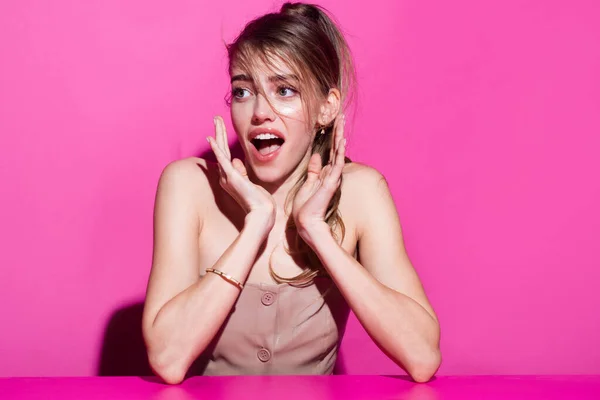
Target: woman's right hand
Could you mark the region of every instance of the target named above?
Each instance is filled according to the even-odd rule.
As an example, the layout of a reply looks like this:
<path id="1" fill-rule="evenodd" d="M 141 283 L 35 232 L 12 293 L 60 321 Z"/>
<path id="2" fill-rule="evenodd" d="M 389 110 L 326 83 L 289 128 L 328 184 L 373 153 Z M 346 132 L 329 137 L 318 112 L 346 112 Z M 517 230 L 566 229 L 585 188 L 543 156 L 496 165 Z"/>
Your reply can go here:
<path id="1" fill-rule="evenodd" d="M 214 117 L 215 129 L 215 138 L 209 136 L 207 139 L 216 158 L 218 163 L 220 174 L 220 184 L 223 189 L 232 196 L 247 214 L 246 220 L 251 219 L 258 218 L 265 223 L 270 231 L 275 221 L 276 209 L 276 204 L 271 194 L 262 187 L 251 182 L 249 178 L 243 162 L 237 158 L 231 159 L 231 155 L 228 143 L 224 121 L 220 116 Z"/>

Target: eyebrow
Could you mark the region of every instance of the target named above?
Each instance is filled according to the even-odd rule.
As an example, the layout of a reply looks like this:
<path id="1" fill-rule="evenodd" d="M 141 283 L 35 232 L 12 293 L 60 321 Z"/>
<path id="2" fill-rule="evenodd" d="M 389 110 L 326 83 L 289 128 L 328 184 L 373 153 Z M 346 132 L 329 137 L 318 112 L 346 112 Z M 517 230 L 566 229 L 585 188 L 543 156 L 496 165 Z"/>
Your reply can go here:
<path id="1" fill-rule="evenodd" d="M 293 74 L 284 75 L 276 74 L 278 75 L 273 75 L 268 78 L 269 82 L 279 82 L 284 81 L 294 80 L 298 81 L 299 80 L 297 75 Z M 231 81 L 231 83 L 232 83 L 236 81 L 244 81 L 249 82 L 254 81 L 248 75 L 244 74 L 239 74 L 232 76 Z"/>

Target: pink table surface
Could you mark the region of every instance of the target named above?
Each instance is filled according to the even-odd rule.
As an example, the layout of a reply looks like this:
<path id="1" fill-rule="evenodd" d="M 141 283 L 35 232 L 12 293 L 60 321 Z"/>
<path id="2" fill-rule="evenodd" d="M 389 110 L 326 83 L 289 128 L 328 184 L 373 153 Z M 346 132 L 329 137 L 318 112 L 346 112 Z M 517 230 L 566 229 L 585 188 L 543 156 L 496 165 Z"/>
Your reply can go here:
<path id="1" fill-rule="evenodd" d="M 475 376 L 437 377 L 425 384 L 419 384 L 409 381 L 406 377 L 380 376 L 361 376 L 341 375 L 337 376 L 246 376 L 224 377 L 193 377 L 176 386 L 164 385 L 155 378 L 143 377 L 0 378 L 0 399 L 89 399 L 127 399 L 180 400 L 203 399 L 283 399 L 287 400 L 306 399 L 314 400 L 327 399 L 383 399 L 424 400 L 451 399 L 469 400 L 476 399 L 509 399 L 513 400 L 532 399 L 572 399 L 577 400 L 600 399 L 600 376 Z"/>

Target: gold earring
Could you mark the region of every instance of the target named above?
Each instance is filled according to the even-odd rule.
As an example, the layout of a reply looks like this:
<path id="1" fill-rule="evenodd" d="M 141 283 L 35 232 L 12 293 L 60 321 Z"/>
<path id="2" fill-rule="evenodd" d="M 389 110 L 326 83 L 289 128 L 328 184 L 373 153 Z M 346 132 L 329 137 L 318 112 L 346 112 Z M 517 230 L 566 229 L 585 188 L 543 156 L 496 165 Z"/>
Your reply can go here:
<path id="1" fill-rule="evenodd" d="M 321 135 L 325 134 L 325 130 L 323 127 L 320 132 Z"/>

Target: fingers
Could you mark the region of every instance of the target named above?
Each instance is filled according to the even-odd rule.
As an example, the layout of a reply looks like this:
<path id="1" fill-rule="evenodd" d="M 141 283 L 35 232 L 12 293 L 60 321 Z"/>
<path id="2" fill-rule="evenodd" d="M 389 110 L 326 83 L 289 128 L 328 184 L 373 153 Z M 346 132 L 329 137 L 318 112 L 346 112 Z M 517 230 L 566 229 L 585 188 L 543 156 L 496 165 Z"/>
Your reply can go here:
<path id="1" fill-rule="evenodd" d="M 222 133 L 223 139 L 224 149 L 229 160 L 231 160 L 231 156 L 230 147 L 229 148 L 227 133 L 225 124 L 224 120 L 220 117 L 220 121 L 222 129 Z"/>
<path id="2" fill-rule="evenodd" d="M 336 148 L 336 152 L 339 148 L 339 144 L 341 140 L 344 136 L 344 132 L 346 119 L 345 114 L 342 114 L 340 120 L 339 122 L 338 120 L 338 124 L 336 132 L 336 141 L 337 145 Z"/>
<path id="3" fill-rule="evenodd" d="M 214 117 L 215 131 L 215 137 L 216 143 L 219 149 L 223 150 L 223 142 L 221 133 L 221 129 L 220 118 L 218 117 Z"/>
<path id="4" fill-rule="evenodd" d="M 234 168 L 235 169 L 243 176 L 247 178 L 248 176 L 245 166 L 241 160 L 237 158 L 235 158 L 232 160 L 232 164 Z"/>
<path id="5" fill-rule="evenodd" d="M 236 158 L 231 161 L 231 155 L 227 139 L 224 122 L 221 117 L 214 117 L 215 131 L 215 138 L 211 137 L 206 137 L 216 158 L 221 177 L 226 178 L 234 170 L 244 177 L 249 178 L 245 166 L 241 160 Z"/>
<path id="6" fill-rule="evenodd" d="M 231 156 L 227 138 L 226 128 L 223 120 L 220 116 L 214 117 L 215 127 L 215 135 L 218 146 L 221 148 L 225 156 L 231 161 Z"/>
<path id="7" fill-rule="evenodd" d="M 335 149 L 334 158 L 331 159 L 331 161 L 334 166 L 334 168 L 340 164 L 341 164 L 343 168 L 345 157 L 345 150 L 346 140 L 344 136 L 344 132 L 345 122 L 346 119 L 344 114 L 342 114 L 339 121 L 336 127 L 335 144 Z"/>
<path id="8" fill-rule="evenodd" d="M 329 154 L 329 163 L 332 163 L 334 159 L 336 148 L 336 142 L 335 138 L 337 135 L 337 123 L 336 126 L 334 129 L 335 134 L 333 136 L 331 140 L 331 146 Z"/>
<path id="9" fill-rule="evenodd" d="M 308 167 L 307 178 L 305 184 L 310 185 L 314 184 L 318 179 L 321 172 L 321 157 L 319 153 L 313 153 L 309 161 Z"/>
<path id="10" fill-rule="evenodd" d="M 344 119 L 340 122 L 342 127 L 336 132 L 336 151 L 334 154 L 334 159 L 331 160 L 332 166 L 331 170 L 329 174 L 326 179 L 329 186 L 337 188 L 345 163 L 346 140 L 343 135 L 343 129 Z"/>
<path id="11" fill-rule="evenodd" d="M 230 174 L 233 169 L 233 166 L 231 162 L 231 156 L 226 134 L 224 122 L 220 116 L 214 117 L 215 133 L 215 138 L 207 137 L 207 139 L 216 158 L 219 170 L 222 178 L 226 178 L 226 175 Z"/>
<path id="12" fill-rule="evenodd" d="M 335 124 L 334 130 L 334 134 L 332 138 L 332 144 L 329 159 L 329 163 L 333 164 L 339 147 L 340 139 L 344 136 L 345 114 L 340 114 L 337 118 Z"/>
<path id="13" fill-rule="evenodd" d="M 216 141 L 213 137 L 206 137 L 216 158 L 220 169 L 221 173 L 228 174 L 232 169 L 231 163 L 223 151 L 219 146 Z"/>
<path id="14" fill-rule="evenodd" d="M 346 139 L 342 137 L 337 145 L 338 149 L 331 174 L 335 179 L 336 182 L 340 177 L 342 173 L 345 163 Z"/>

